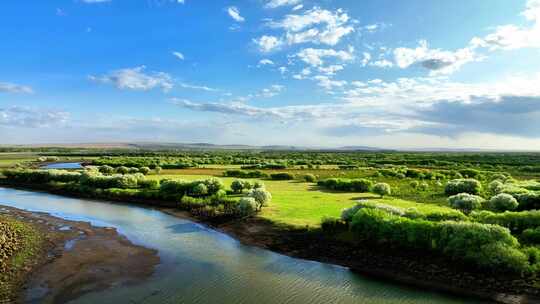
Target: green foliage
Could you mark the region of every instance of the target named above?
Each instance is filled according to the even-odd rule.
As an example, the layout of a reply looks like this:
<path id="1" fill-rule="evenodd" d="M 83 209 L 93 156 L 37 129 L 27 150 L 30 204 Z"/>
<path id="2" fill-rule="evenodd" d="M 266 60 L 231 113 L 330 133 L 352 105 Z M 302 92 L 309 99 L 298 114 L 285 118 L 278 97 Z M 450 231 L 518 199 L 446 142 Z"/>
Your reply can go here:
<path id="1" fill-rule="evenodd" d="M 522 240 L 523 240 L 528 243 L 540 244 L 540 227 L 535 227 L 537 228 L 529 228 L 524 230 L 521 235 Z"/>
<path id="2" fill-rule="evenodd" d="M 455 195 L 448 198 L 448 202 L 451 207 L 462 211 L 467 214 L 474 210 L 481 208 L 485 200 L 481 197 L 474 195 L 466 193 L 461 193 L 456 195 Z"/>
<path id="3" fill-rule="evenodd" d="M 257 188 L 250 190 L 248 193 L 248 197 L 252 198 L 256 201 L 257 205 L 257 210 L 261 210 L 261 208 L 269 203 L 272 199 L 272 195 L 268 191 L 263 188 Z"/>
<path id="4" fill-rule="evenodd" d="M 321 227 L 324 232 L 330 233 L 334 233 L 342 231 L 346 231 L 348 228 L 348 224 L 340 219 L 341 218 L 330 217 L 326 217 L 326 216 L 322 218 L 321 223 Z"/>
<path id="5" fill-rule="evenodd" d="M 286 172 L 279 172 L 281 173 L 276 173 L 270 174 L 270 178 L 273 180 L 292 180 L 295 178 L 294 174 L 293 174 Z"/>
<path id="6" fill-rule="evenodd" d="M 317 179 L 315 175 L 311 174 L 305 174 L 303 177 L 303 178 L 306 182 L 310 182 L 312 183 L 317 181 Z"/>
<path id="7" fill-rule="evenodd" d="M 512 195 L 504 193 L 502 193 L 492 197 L 487 204 L 489 209 L 496 212 L 499 212 L 515 210 L 518 206 L 519 205 L 517 201 Z"/>
<path id="8" fill-rule="evenodd" d="M 345 179 L 332 178 L 324 180 L 320 180 L 317 184 L 322 187 L 332 190 L 342 191 L 361 192 L 369 192 L 373 184 L 373 182 L 367 179 Z"/>
<path id="9" fill-rule="evenodd" d="M 473 211 L 469 216 L 472 220 L 477 222 L 489 224 L 493 224 L 505 227 L 511 230 L 515 234 L 520 234 L 525 230 L 529 228 L 535 228 L 540 226 L 540 210 L 533 210 L 531 211 L 513 212 L 495 213 L 488 211 L 478 211 L 480 212 Z"/>
<path id="10" fill-rule="evenodd" d="M 144 167 L 139 168 L 139 172 L 145 175 L 148 175 L 151 171 L 152 170 L 148 167 L 144 166 Z"/>
<path id="11" fill-rule="evenodd" d="M 458 194 L 463 193 L 467 193 L 476 195 L 480 193 L 482 189 L 481 183 L 477 180 L 468 178 L 470 179 L 455 179 L 448 182 L 445 188 L 445 194 L 449 196 Z"/>
<path id="12" fill-rule="evenodd" d="M 254 214 L 258 209 L 258 204 L 256 200 L 254 198 L 250 197 L 244 197 L 239 200 L 239 201 L 237 205 L 238 213 L 242 216 L 248 216 Z"/>
<path id="13" fill-rule="evenodd" d="M 224 171 L 223 176 L 228 177 L 249 178 L 265 178 L 269 176 L 265 173 L 261 171 L 253 171 L 233 170 L 228 170 Z"/>
<path id="14" fill-rule="evenodd" d="M 112 167 L 107 165 L 103 165 L 98 168 L 99 172 L 106 175 L 110 175 L 115 173 L 115 169 Z"/>
<path id="15" fill-rule="evenodd" d="M 386 195 L 390 195 L 391 193 L 391 187 L 386 183 L 378 183 L 374 185 L 372 189 L 373 193 L 378 194 L 382 197 L 381 198 L 385 196 Z"/>
<path id="16" fill-rule="evenodd" d="M 359 238 L 379 242 L 389 242 L 396 246 L 436 251 L 453 259 L 465 263 L 472 264 L 489 271 L 503 272 L 522 273 L 528 272 L 530 266 L 525 254 L 519 251 L 519 243 L 508 230 L 499 226 L 465 222 L 435 222 L 419 219 L 411 219 L 389 213 L 381 209 L 362 208 L 354 216 L 351 225 L 352 230 Z"/>

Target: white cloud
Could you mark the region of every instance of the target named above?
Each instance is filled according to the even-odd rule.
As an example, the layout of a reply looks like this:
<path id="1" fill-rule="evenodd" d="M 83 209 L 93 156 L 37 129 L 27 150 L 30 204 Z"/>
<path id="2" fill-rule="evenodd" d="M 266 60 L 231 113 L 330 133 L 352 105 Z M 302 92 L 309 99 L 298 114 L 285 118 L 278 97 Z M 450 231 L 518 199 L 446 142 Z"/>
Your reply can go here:
<path id="1" fill-rule="evenodd" d="M 227 8 L 227 12 L 231 18 L 232 18 L 237 22 L 244 22 L 245 20 L 245 18 L 241 16 L 239 11 L 237 7 L 233 6 Z"/>
<path id="2" fill-rule="evenodd" d="M 273 28 L 283 29 L 285 32 L 285 40 L 289 45 L 309 42 L 318 44 L 337 45 L 343 37 L 353 32 L 354 28 L 349 24 L 351 20 L 347 14 L 341 8 L 334 12 L 316 7 L 313 8 L 300 15 L 292 14 L 286 15 L 281 21 L 271 21 L 267 24 Z"/>
<path id="3" fill-rule="evenodd" d="M 386 59 L 380 59 L 382 60 L 378 60 L 371 63 L 369 64 L 372 66 L 383 68 L 390 68 L 394 66 L 394 64 L 390 61 Z"/>
<path id="4" fill-rule="evenodd" d="M 283 43 L 278 37 L 266 35 L 264 35 L 256 39 L 253 39 L 253 42 L 256 44 L 260 51 L 266 53 L 279 49 Z"/>
<path id="5" fill-rule="evenodd" d="M 320 66 L 324 64 L 324 57 L 330 57 L 335 58 L 344 61 L 350 61 L 354 59 L 354 48 L 350 47 L 347 51 L 343 50 L 337 51 L 333 49 L 318 49 L 310 48 L 304 49 L 298 52 L 296 56 L 306 63 L 312 66 Z"/>
<path id="6" fill-rule="evenodd" d="M 272 60 L 268 59 L 262 59 L 259 61 L 259 65 L 274 65 L 274 62 Z"/>
<path id="7" fill-rule="evenodd" d="M 330 65 L 326 67 L 320 67 L 318 68 L 319 72 L 323 73 L 327 75 L 333 75 L 337 74 L 335 73 L 344 69 L 344 66 L 342 65 Z"/>
<path id="8" fill-rule="evenodd" d="M 176 51 L 174 51 L 173 50 L 172 55 L 181 60 L 184 60 L 185 59 L 184 55 L 180 52 Z"/>
<path id="9" fill-rule="evenodd" d="M 282 85 L 276 85 L 274 84 L 267 88 L 262 89 L 255 97 L 271 98 L 280 94 L 285 90 L 285 87 Z"/>
<path id="10" fill-rule="evenodd" d="M 116 70 L 102 76 L 89 76 L 89 79 L 93 81 L 114 85 L 119 89 L 138 90 L 147 91 L 156 88 L 161 88 L 163 91 L 167 91 L 173 88 L 173 82 L 172 78 L 169 74 L 162 72 L 144 73 L 146 66 L 138 66 L 140 67 L 122 69 Z"/>
<path id="11" fill-rule="evenodd" d="M 362 66 L 364 66 L 364 67 L 368 64 L 371 59 L 371 54 L 367 52 L 363 52 L 363 58 L 361 62 Z"/>
<path id="12" fill-rule="evenodd" d="M 64 123 L 69 117 L 69 113 L 61 111 L 57 111 L 44 109 L 16 106 L 5 108 L 0 108 L 0 126 L 33 128 L 47 127 Z"/>
<path id="13" fill-rule="evenodd" d="M 302 0 L 271 0 L 264 6 L 267 8 L 277 8 L 283 6 L 290 6 L 299 4 Z"/>
<path id="14" fill-rule="evenodd" d="M 15 83 L 0 82 L 0 93 L 13 93 L 17 94 L 21 93 L 25 94 L 29 94 L 33 93 L 33 89 L 31 87 L 22 85 L 14 84 Z"/>
<path id="15" fill-rule="evenodd" d="M 499 49 L 508 50 L 524 48 L 540 48 L 540 0 L 527 0 L 526 8 L 522 15 L 533 25 L 527 26 L 519 26 L 511 24 L 508 25 L 498 26 L 494 32 L 489 34 L 482 38 L 476 37 L 471 40 L 471 47 L 484 47 L 490 50 L 497 50 Z"/>
<path id="16" fill-rule="evenodd" d="M 340 80 L 333 80 L 327 76 L 319 75 L 316 76 L 312 78 L 317 81 L 319 86 L 329 90 L 333 89 L 335 87 L 342 87 L 346 85 L 348 81 Z"/>
<path id="17" fill-rule="evenodd" d="M 394 50 L 394 57 L 396 65 L 401 68 L 407 68 L 413 65 L 417 64 L 424 68 L 430 70 L 433 75 L 442 74 L 449 74 L 457 70 L 466 63 L 480 60 L 480 59 L 471 48 L 464 48 L 453 52 L 436 49 L 430 49 L 426 40 L 420 40 L 418 48 L 398 48 Z"/>
<path id="18" fill-rule="evenodd" d="M 219 90 L 205 86 L 195 85 L 179 82 L 178 85 L 180 87 L 188 89 L 201 90 L 210 92 L 214 92 L 219 91 Z"/>
<path id="19" fill-rule="evenodd" d="M 300 10 L 305 6 L 302 4 L 301 4 L 294 6 L 292 9 L 292 11 L 296 11 Z"/>

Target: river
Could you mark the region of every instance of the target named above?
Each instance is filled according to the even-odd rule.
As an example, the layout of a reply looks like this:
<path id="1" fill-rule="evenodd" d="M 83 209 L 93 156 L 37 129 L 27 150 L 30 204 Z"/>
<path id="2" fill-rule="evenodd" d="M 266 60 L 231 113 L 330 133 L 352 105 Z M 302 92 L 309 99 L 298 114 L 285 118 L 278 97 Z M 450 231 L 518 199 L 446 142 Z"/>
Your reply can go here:
<path id="1" fill-rule="evenodd" d="M 85 295 L 70 303 L 273 303 L 360 303 L 364 304 L 451 303 L 478 303 L 478 301 L 465 300 L 370 279 L 353 273 L 343 267 L 293 258 L 255 247 L 243 245 L 227 235 L 188 220 L 176 218 L 157 210 L 136 206 L 62 197 L 51 194 L 0 188 L 0 204 L 27 210 L 45 212 L 70 220 L 88 221 L 97 226 L 114 227 L 134 243 L 158 250 L 161 262 L 153 276 L 139 285 L 127 287 L 115 287 L 108 290 Z"/>

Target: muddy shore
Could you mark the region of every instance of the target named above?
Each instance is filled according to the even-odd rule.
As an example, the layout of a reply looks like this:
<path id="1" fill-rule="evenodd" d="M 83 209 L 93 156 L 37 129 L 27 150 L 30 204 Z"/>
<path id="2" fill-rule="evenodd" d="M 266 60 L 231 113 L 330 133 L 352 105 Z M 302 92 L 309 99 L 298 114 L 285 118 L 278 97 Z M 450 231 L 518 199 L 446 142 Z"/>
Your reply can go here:
<path id="1" fill-rule="evenodd" d="M 22 275 L 26 277 L 24 285 L 20 286 L 18 302 L 49 303 L 64 303 L 77 298 L 86 293 L 103 290 L 113 286 L 135 284 L 142 281 L 151 275 L 160 261 L 157 251 L 139 246 L 133 244 L 113 228 L 94 227 L 88 222 L 71 221 L 55 217 L 45 213 L 31 212 L 5 206 L 0 206 L 0 214 L 7 216 L 34 226 L 43 234 L 45 238 L 39 259 Z"/>
<path id="2" fill-rule="evenodd" d="M 302 229 L 276 224 L 261 218 L 256 217 L 226 222 L 215 222 L 193 217 L 188 213 L 174 208 L 158 206 L 149 202 L 142 202 L 138 205 L 147 205 L 170 215 L 204 224 L 229 235 L 246 245 L 256 246 L 293 257 L 333 264 L 347 267 L 352 271 L 376 279 L 407 285 L 415 288 L 445 293 L 460 297 L 477 299 L 481 303 L 495 303 L 517 304 L 540 303 L 540 281 L 534 281 L 475 272 L 463 267 L 459 267 L 436 255 L 424 251 L 420 252 L 396 250 L 383 245 L 378 247 L 371 244 L 355 244 L 341 242 L 316 230 Z M 45 192 L 74 197 L 82 197 L 79 195 L 47 190 L 41 187 L 26 187 L 1 184 L 7 187 Z M 89 198 L 101 201 L 108 201 L 97 198 Z"/>

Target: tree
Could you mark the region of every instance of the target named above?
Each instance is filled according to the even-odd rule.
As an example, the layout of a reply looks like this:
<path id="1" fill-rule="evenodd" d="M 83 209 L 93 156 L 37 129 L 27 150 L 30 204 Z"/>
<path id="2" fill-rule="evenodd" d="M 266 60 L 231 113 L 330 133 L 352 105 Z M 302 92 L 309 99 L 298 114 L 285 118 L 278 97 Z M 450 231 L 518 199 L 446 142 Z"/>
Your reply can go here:
<path id="1" fill-rule="evenodd" d="M 154 169 L 156 174 L 158 175 L 161 174 L 162 170 L 163 169 L 159 166 L 156 166 Z"/>
<path id="2" fill-rule="evenodd" d="M 381 198 L 385 196 L 386 195 L 390 195 L 391 193 L 391 187 L 386 183 L 378 183 L 374 185 L 372 191 L 377 194 L 379 194 Z"/>
<path id="3" fill-rule="evenodd" d="M 102 166 L 99 167 L 99 172 L 103 174 L 109 175 L 114 173 L 115 169 L 113 167 L 106 165 Z"/>
<path id="4" fill-rule="evenodd" d="M 445 187 L 445 193 L 448 195 L 455 195 L 460 193 L 479 194 L 482 188 L 481 183 L 477 180 L 468 178 L 470 179 L 456 179 L 449 181 Z"/>
<path id="5" fill-rule="evenodd" d="M 235 180 L 231 183 L 231 190 L 235 193 L 242 193 L 242 192 L 244 188 L 244 184 L 242 180 L 237 180 L 239 179 Z"/>
<path id="6" fill-rule="evenodd" d="M 248 196 L 248 197 L 252 197 L 257 203 L 257 210 L 261 210 L 263 206 L 267 205 L 271 200 L 272 198 L 271 194 L 263 188 L 257 188 L 249 191 Z"/>
<path id="7" fill-rule="evenodd" d="M 204 196 L 208 194 L 209 192 L 208 187 L 203 183 L 199 183 L 195 185 L 194 185 L 191 190 L 191 194 L 194 196 Z"/>

